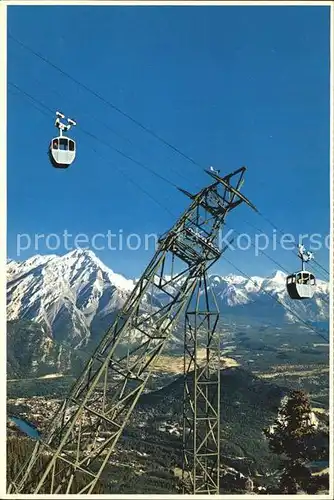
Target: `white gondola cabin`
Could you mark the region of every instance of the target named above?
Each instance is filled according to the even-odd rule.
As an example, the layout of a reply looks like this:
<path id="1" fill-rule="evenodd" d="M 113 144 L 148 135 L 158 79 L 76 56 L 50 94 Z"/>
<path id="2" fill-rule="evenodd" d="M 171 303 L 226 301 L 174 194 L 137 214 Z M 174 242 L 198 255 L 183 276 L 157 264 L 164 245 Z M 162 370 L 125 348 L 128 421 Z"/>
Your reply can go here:
<path id="1" fill-rule="evenodd" d="M 67 119 L 68 123 L 69 124 L 65 124 L 60 121 L 60 118 L 66 118 L 63 114 L 57 111 L 57 117 L 55 125 L 60 131 L 60 135 L 52 139 L 49 146 L 49 157 L 52 164 L 55 168 L 68 168 L 72 164 L 75 159 L 76 155 L 76 144 L 74 140 L 70 138 L 63 135 L 63 131 L 68 131 L 72 126 L 77 124 L 73 119 Z"/>
<path id="2" fill-rule="evenodd" d="M 313 298 L 316 288 L 316 280 L 315 276 L 311 273 L 305 270 L 305 262 L 307 262 L 313 258 L 313 254 L 310 252 L 306 252 L 303 245 L 299 245 L 299 251 L 298 255 L 302 261 L 302 270 L 287 276 L 286 281 L 286 285 L 287 291 L 291 299 L 295 299 L 300 300 Z"/>
<path id="3" fill-rule="evenodd" d="M 315 277 L 312 273 L 305 271 L 300 271 L 300 272 L 287 276 L 287 290 L 290 298 L 295 299 L 311 299 L 314 294 L 316 285 L 316 281 Z"/>

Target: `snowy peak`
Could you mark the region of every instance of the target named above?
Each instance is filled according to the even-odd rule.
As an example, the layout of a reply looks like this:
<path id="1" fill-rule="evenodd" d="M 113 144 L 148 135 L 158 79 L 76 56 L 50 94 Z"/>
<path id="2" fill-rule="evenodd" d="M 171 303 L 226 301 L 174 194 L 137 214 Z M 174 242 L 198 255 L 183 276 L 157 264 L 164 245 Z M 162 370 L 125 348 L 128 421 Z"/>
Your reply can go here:
<path id="1" fill-rule="evenodd" d="M 277 283 L 285 285 L 287 274 L 279 270 L 278 270 L 274 272 L 274 274 L 269 278 L 273 281 Z"/>
<path id="2" fill-rule="evenodd" d="M 122 276 L 115 273 L 102 263 L 91 250 L 75 250 L 62 256 L 51 255 L 45 256 L 36 255 L 24 262 L 19 263 L 12 261 L 7 264 L 7 316 L 9 320 L 22 319 L 33 320 L 43 325 L 53 338 L 64 341 L 66 337 L 72 346 L 77 347 L 88 342 L 92 332 L 93 323 L 98 323 L 104 317 L 121 308 L 134 285 L 132 280 L 128 280 Z"/>
<path id="3" fill-rule="evenodd" d="M 115 273 L 110 269 L 96 256 L 94 252 L 88 249 L 76 249 L 59 258 L 62 265 L 69 269 L 72 274 L 72 280 L 80 278 L 80 272 L 86 271 L 82 276 L 82 278 L 85 282 L 91 272 L 95 272 L 99 279 L 107 276 L 111 284 L 118 288 L 129 291 L 133 288 L 134 284 L 133 280 L 129 280 L 120 275 Z"/>

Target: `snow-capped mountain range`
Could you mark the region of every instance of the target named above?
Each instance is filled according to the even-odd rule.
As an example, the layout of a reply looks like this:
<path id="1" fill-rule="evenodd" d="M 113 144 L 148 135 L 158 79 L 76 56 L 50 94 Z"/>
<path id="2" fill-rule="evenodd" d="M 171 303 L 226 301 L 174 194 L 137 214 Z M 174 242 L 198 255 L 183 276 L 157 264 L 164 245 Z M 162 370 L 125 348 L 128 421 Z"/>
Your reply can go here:
<path id="1" fill-rule="evenodd" d="M 39 323 L 54 341 L 60 342 L 66 341 L 74 348 L 85 345 L 90 338 L 110 324 L 135 285 L 135 281 L 129 280 L 105 266 L 91 250 L 75 250 L 62 256 L 50 255 L 45 256 L 37 255 L 23 262 L 7 261 L 7 320 L 27 319 Z M 292 309 L 301 319 L 309 321 L 324 322 L 328 320 L 328 305 L 329 283 L 318 280 L 316 293 L 311 301 L 293 301 L 289 299 L 285 287 L 285 274 L 278 270 L 274 275 L 268 278 L 256 277 L 249 279 L 232 274 L 225 276 L 211 275 L 208 284 L 214 291 L 222 314 L 232 313 L 243 318 L 270 318 L 274 322 L 296 321 L 296 317 L 287 310 Z M 286 308 L 269 296 L 275 296 Z"/>
<path id="2" fill-rule="evenodd" d="M 23 262 L 17 262 L 12 260 L 7 262 L 7 320 L 21 319 L 32 320 L 44 325 L 47 331 L 51 332 L 54 339 L 58 341 L 69 340 L 74 347 L 82 345 L 90 336 L 95 324 L 121 308 L 134 285 L 134 282 L 114 273 L 100 261 L 92 251 L 82 250 L 75 250 L 63 256 L 50 255 L 46 256 L 37 255 Z"/>

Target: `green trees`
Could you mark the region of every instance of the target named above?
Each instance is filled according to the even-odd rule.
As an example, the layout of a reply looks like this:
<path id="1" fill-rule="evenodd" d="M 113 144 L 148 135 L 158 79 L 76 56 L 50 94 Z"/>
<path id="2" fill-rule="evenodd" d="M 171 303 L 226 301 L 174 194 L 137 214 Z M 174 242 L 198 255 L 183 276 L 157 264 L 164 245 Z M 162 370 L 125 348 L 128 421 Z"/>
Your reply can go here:
<path id="1" fill-rule="evenodd" d="M 326 478 L 321 478 L 312 476 L 310 468 L 311 463 L 315 461 L 324 460 L 328 459 L 328 430 L 324 429 L 319 426 L 319 421 L 315 418 L 307 395 L 301 391 L 293 391 L 283 402 L 277 416 L 274 425 L 267 429 L 263 430 L 269 441 L 269 446 L 272 452 L 282 457 L 279 486 L 279 493 L 295 494 L 299 491 L 303 491 L 307 493 L 314 493 L 321 488 L 326 488 Z"/>

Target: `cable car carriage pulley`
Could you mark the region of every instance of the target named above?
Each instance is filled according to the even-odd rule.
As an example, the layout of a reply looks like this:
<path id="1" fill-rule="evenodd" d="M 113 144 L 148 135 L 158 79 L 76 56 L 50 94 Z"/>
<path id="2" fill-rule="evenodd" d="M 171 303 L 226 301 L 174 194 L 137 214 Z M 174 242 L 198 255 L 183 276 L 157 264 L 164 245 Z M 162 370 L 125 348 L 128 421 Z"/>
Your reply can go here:
<path id="1" fill-rule="evenodd" d="M 287 291 L 291 299 L 303 300 L 304 299 L 310 299 L 313 297 L 316 287 L 316 281 L 315 276 L 311 273 L 305 270 L 305 263 L 310 261 L 313 257 L 313 253 L 306 251 L 304 245 L 300 244 L 298 247 L 298 256 L 302 261 L 302 270 L 296 273 L 289 275 L 286 279 L 286 283 Z"/>
<path id="2" fill-rule="evenodd" d="M 59 136 L 52 139 L 49 148 L 49 157 L 52 164 L 55 168 L 68 168 L 73 162 L 75 158 L 76 154 L 76 144 L 74 140 L 68 137 L 64 136 L 64 132 L 67 132 L 71 127 L 76 125 L 75 121 L 67 117 L 67 124 L 61 122 L 61 119 L 65 119 L 65 115 L 64 115 L 58 111 L 56 113 L 57 119 L 56 117 L 55 125 L 59 130 Z"/>

